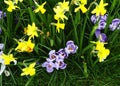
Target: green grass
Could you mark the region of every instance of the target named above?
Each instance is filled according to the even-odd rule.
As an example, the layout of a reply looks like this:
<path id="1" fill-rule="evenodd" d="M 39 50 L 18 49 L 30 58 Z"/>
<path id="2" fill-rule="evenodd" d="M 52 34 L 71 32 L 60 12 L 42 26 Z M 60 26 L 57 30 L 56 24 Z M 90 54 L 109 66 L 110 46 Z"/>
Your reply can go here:
<path id="1" fill-rule="evenodd" d="M 10 76 L 6 77 L 4 73 L 0 76 L 0 86 L 119 86 L 120 84 L 120 66 L 119 68 L 120 62 L 120 30 L 110 31 L 109 29 L 109 25 L 114 18 L 119 18 L 120 20 L 120 1 L 118 0 L 108 0 L 110 1 L 105 0 L 103 1 L 108 3 L 108 6 L 106 6 L 108 16 L 107 20 L 107 24 L 103 32 L 107 35 L 108 39 L 107 43 L 108 43 L 105 47 L 110 50 L 110 54 L 102 63 L 98 62 L 98 59 L 96 55 L 92 53 L 92 52 L 94 45 L 89 41 L 97 41 L 94 34 L 95 31 L 94 26 L 90 20 L 91 14 L 92 16 L 91 11 L 94 9 L 95 5 L 93 4 L 87 12 L 83 14 L 81 11 L 75 13 L 74 10 L 76 6 L 74 5 L 70 5 L 70 11 L 65 14 L 68 18 L 68 20 L 65 20 L 65 29 L 60 31 L 60 33 L 56 32 L 56 27 L 50 24 L 57 21 L 54 18 L 55 12 L 54 14 L 53 7 L 55 7 L 58 2 L 62 2 L 62 0 L 46 0 L 47 4 L 46 2 L 45 8 L 46 10 L 45 14 L 38 13 L 34 13 L 33 10 L 35 3 L 31 0 L 25 0 L 17 5 L 21 8 L 17 9 L 12 12 L 8 12 L 7 9 L 7 5 L 2 0 L 0 3 L 0 10 L 6 12 L 6 17 L 0 19 L 0 27 L 2 28 L 2 32 L 0 36 L 0 43 L 4 43 L 5 44 L 4 49 L 4 53 L 6 54 L 10 52 L 17 58 L 17 65 L 13 65 L 13 64 L 6 66 L 6 70 L 10 71 Z M 47 73 L 45 69 L 41 67 L 41 64 L 48 58 L 48 54 L 50 50 L 54 50 L 58 51 L 60 48 L 64 48 L 65 47 L 68 40 L 73 40 L 76 45 L 78 45 L 78 49 L 76 54 L 70 55 L 69 56 L 65 61 L 67 65 L 66 69 L 62 70 L 55 70 L 51 73 Z M 15 47 L 16 49 L 17 43 L 14 39 L 28 38 L 28 36 L 24 35 L 24 29 L 28 24 L 32 25 L 32 22 L 36 22 L 35 23 L 38 28 L 43 34 L 40 34 L 41 32 L 38 32 L 39 36 L 34 38 L 33 42 L 35 43 L 35 47 L 33 51 L 34 52 L 29 53 L 23 52 L 23 53 L 15 51 Z M 24 68 L 24 64 L 28 65 L 29 64 L 33 62 L 39 62 L 39 64 L 36 64 L 35 69 L 36 67 L 36 74 L 33 76 L 20 76 L 23 67 Z M 87 6 L 86 4 L 87 9 L 92 2 L 92 1 L 88 1 Z M 40 0 L 36 0 L 40 4 L 42 4 L 45 0 L 44 1 Z M 45 35 L 48 31 L 50 34 L 50 36 Z M 70 2 L 72 1 L 70 0 L 65 0 Z M 95 0 L 98 2 L 101 0 Z"/>

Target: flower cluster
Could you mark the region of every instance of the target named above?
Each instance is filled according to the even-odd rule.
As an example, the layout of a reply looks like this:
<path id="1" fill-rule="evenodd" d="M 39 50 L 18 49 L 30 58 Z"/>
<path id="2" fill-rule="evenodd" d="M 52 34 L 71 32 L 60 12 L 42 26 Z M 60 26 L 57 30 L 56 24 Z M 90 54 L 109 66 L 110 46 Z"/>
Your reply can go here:
<path id="1" fill-rule="evenodd" d="M 38 29 L 33 21 L 32 25 L 28 24 L 29 25 L 25 28 L 24 29 L 24 34 L 28 35 L 29 37 L 27 41 L 24 40 L 26 39 L 20 39 L 20 41 L 16 40 L 18 44 L 18 45 L 15 49 L 16 51 L 21 52 L 32 52 L 35 45 L 35 44 L 31 42 L 33 37 L 34 40 L 34 36 L 38 37 L 38 32 L 37 34 Z"/>
<path id="2" fill-rule="evenodd" d="M 33 21 L 32 25 L 28 24 L 28 26 L 24 28 L 24 34 L 28 36 L 28 39 L 24 38 L 18 39 L 20 40 L 15 39 L 15 40 L 18 44 L 16 48 L 15 47 L 15 51 L 20 52 L 28 52 L 28 53 L 32 52 L 35 46 L 35 44 L 31 41 L 34 40 L 34 37 L 38 37 L 38 35 L 37 31 L 39 31 L 34 22 Z M 2 52 L 1 50 L 0 62 L 5 64 L 1 67 L 3 71 L 4 68 L 5 70 L 5 65 L 9 65 L 12 60 L 16 65 L 16 61 L 15 59 L 17 58 L 13 58 L 13 54 L 10 54 L 6 55 L 2 53 Z M 16 9 L 18 8 L 19 10 L 19 7 L 17 6 L 19 2 L 23 2 L 23 0 L 4 0 L 4 3 L 8 5 L 7 11 L 10 12 L 11 12 Z M 21 76 L 27 75 L 31 74 L 29 75 L 31 76 L 35 74 L 35 68 L 34 70 L 35 63 L 33 63 L 29 65 L 30 66 L 22 69 L 23 73 L 21 73 Z M 46 8 L 45 10 L 44 6 L 46 3 L 45 1 L 44 3 L 40 5 L 34 0 L 35 6 L 36 4 L 36 10 L 35 8 L 34 12 L 37 13 L 40 11 L 43 15 L 46 11 Z M 3 15 L 0 10 L 0 17 L 4 16 Z"/>
<path id="3" fill-rule="evenodd" d="M 108 14 L 104 14 L 106 15 L 102 15 L 96 16 L 97 15 L 92 15 L 91 18 L 92 23 L 97 24 L 97 28 L 94 29 L 96 29 L 95 34 L 96 38 L 100 39 L 96 42 L 91 42 L 95 44 L 96 44 L 95 51 L 97 51 L 97 55 L 99 59 L 99 63 L 100 62 L 104 61 L 104 58 L 105 60 L 110 53 L 110 50 L 105 48 L 104 45 L 107 39 L 107 37 L 105 33 L 103 33 L 101 32 L 105 29 L 106 25 L 106 22 Z"/>
<path id="4" fill-rule="evenodd" d="M 22 39 L 18 40 L 20 41 L 16 40 L 18 44 L 18 45 L 15 49 L 16 51 L 21 52 L 28 52 L 28 53 L 32 52 L 35 46 L 35 45 L 32 41 L 33 38 L 34 40 L 34 36 L 38 37 L 38 32 L 37 34 L 38 29 L 33 21 L 32 25 L 28 24 L 28 26 L 24 28 L 24 34 L 28 36 L 29 37 L 27 41 L 24 40 L 26 39 Z M 28 75 L 33 76 L 35 74 L 35 70 L 36 70 L 34 67 L 36 63 L 35 62 L 31 64 L 30 63 L 29 67 L 24 68 L 22 69 L 23 73 L 21 73 L 21 76 Z"/>
<path id="5" fill-rule="evenodd" d="M 91 19 L 92 23 L 96 24 L 97 23 L 98 23 L 97 30 L 96 28 L 95 34 L 96 38 L 99 38 L 101 42 L 105 42 L 107 39 L 107 37 L 105 33 L 102 33 L 102 29 L 103 31 L 106 26 L 106 22 L 108 14 L 104 14 L 106 15 L 101 16 L 103 15 L 98 16 L 94 15 L 91 16 Z"/>
<path id="6" fill-rule="evenodd" d="M 65 23 L 69 16 L 69 21 L 67 21 L 73 24 L 72 27 L 76 30 L 73 30 L 74 31 L 75 39 L 78 43 L 79 44 L 79 39 L 78 41 L 79 36 L 80 35 L 76 33 L 82 33 L 79 30 L 77 25 L 81 26 L 81 25 L 79 20 L 82 17 L 82 14 L 77 15 L 75 13 L 79 11 L 80 9 L 82 12 L 82 13 L 86 13 L 89 9 L 91 7 L 92 3 L 96 5 L 95 9 L 91 12 L 93 15 L 91 16 L 91 20 L 93 24 L 97 25 L 97 28 L 95 28 L 95 35 L 97 39 L 100 39 L 96 42 L 91 42 L 96 45 L 94 51 L 96 52 L 100 62 L 104 61 L 110 53 L 110 50 L 104 47 L 106 46 L 104 46 L 106 43 L 107 37 L 105 33 L 103 33 L 104 28 L 105 29 L 107 22 L 106 23 L 108 14 L 106 14 L 107 10 L 105 8 L 108 4 L 109 3 L 104 3 L 103 0 L 100 0 L 100 1 L 99 5 L 96 1 L 96 0 L 92 2 L 88 8 L 86 8 L 87 2 L 87 0 L 73 0 L 67 1 L 63 0 L 63 2 L 58 2 L 53 9 L 54 13 L 54 19 L 51 21 L 56 21 L 53 23 L 52 24 L 50 20 L 50 24 L 55 26 L 56 27 L 56 31 L 59 33 L 61 29 L 64 30 L 65 26 Z M 23 3 L 20 6 L 22 6 L 23 9 L 19 10 L 20 7 L 19 6 L 20 3 L 24 1 L 22 0 L 4 0 L 4 3 L 7 4 L 8 8 L 7 9 L 8 12 L 12 12 L 14 10 L 18 9 L 19 11 L 18 10 L 15 14 L 17 13 L 17 16 L 20 12 L 19 22 L 17 22 L 17 24 L 15 28 L 15 32 L 16 31 L 24 25 L 20 25 L 21 21 L 27 20 L 27 23 L 29 19 L 24 19 L 24 17 L 27 18 L 31 17 L 30 18 L 30 20 L 32 24 L 27 24 L 27 27 L 24 28 L 24 36 L 18 40 L 16 38 L 15 41 L 16 41 L 18 45 L 14 49 L 16 55 L 21 55 L 22 52 L 27 52 L 27 54 L 33 52 L 34 48 L 35 47 L 35 51 L 36 52 L 30 55 L 34 55 L 34 54 L 39 51 L 36 50 L 43 50 L 39 48 L 39 45 L 49 48 L 45 44 L 46 41 L 49 43 L 50 40 L 51 45 L 52 45 L 55 40 L 52 40 L 51 42 L 51 38 L 55 39 L 53 38 L 56 38 L 51 36 L 46 40 L 41 39 L 40 37 L 37 41 L 37 42 L 41 42 L 35 46 L 35 45 L 36 39 L 33 38 L 38 37 L 39 37 L 38 31 L 42 32 L 41 29 L 40 31 L 36 25 L 36 23 L 37 21 L 37 24 L 41 24 L 42 30 L 46 32 L 48 31 L 47 35 L 52 34 L 56 36 L 57 34 L 52 33 L 52 30 L 50 28 L 48 24 L 47 28 L 44 23 L 46 23 L 47 19 L 51 19 L 52 14 L 49 14 L 49 10 L 46 14 L 47 9 L 44 8 L 50 5 L 45 5 L 49 2 L 44 1 L 45 2 L 41 3 L 42 1 L 38 1 L 42 4 L 38 4 L 37 0 L 31 0 L 30 3 L 32 4 L 27 3 L 27 5 Z M 78 46 L 74 44 L 74 41 L 70 40 L 68 41 L 67 42 L 65 48 L 62 48 L 57 51 L 56 50 L 52 50 L 49 52 L 49 56 L 43 64 L 42 62 L 42 67 L 46 68 L 46 70 L 48 73 L 52 73 L 55 69 L 57 70 L 61 69 L 65 69 L 67 65 L 64 60 L 68 58 L 70 54 L 74 54 L 77 52 L 78 48 Z M 6 72 L 6 67 L 11 64 L 12 61 L 16 66 L 18 60 L 16 61 L 17 57 L 16 59 L 13 54 L 9 53 L 7 54 L 3 53 L 3 50 L 4 44 L 0 44 L 0 70 L 0 75 L 4 72 Z M 22 71 L 21 76 L 28 75 L 32 76 L 35 75 L 36 71 L 35 66 L 36 66 L 36 62 L 32 62 L 29 66 L 25 64 L 24 65 L 24 61 L 23 61 L 23 65 L 26 67 L 22 69 Z M 6 14 L 8 15 L 7 19 L 5 19 L 5 23 L 3 23 L 3 26 L 1 25 L 3 28 L 9 27 L 6 29 L 4 29 L 4 33 L 6 30 L 7 34 L 6 32 L 5 35 L 9 36 L 9 31 L 11 31 L 14 29 L 13 24 L 11 21 L 9 24 L 9 19 L 13 19 L 15 15 L 9 15 L 11 13 Z M 115 18 L 109 26 L 110 30 L 114 31 L 116 29 L 120 29 L 120 19 Z M 76 8 L 72 10 L 74 7 L 70 7 L 69 2 L 72 1 L 76 6 Z M 2 19 L 2 18 L 7 15 L 0 10 L 0 19 Z M 33 3 L 35 5 L 35 9 L 33 11 L 32 8 Z M 71 37 L 70 35 L 74 35 L 72 33 L 72 30 L 71 31 L 68 35 L 70 36 L 67 37 Z M 36 13 L 39 13 L 40 12 L 41 14 L 37 16 L 36 15 Z M 9 41 L 8 40 L 7 37 L 4 38 L 6 39 L 5 42 Z M 64 33 L 61 37 L 66 36 L 66 31 L 64 36 Z M 83 36 L 84 32 L 85 29 L 84 29 L 81 36 Z M 67 11 L 69 13 L 67 17 L 66 15 Z M 81 45 L 83 41 L 80 41 L 81 42 L 80 46 L 85 47 Z M 27 9 L 28 11 L 30 15 L 27 14 Z M 89 48 L 89 44 L 88 47 L 84 50 L 86 50 Z M 73 15 L 71 14 L 73 11 L 74 13 Z M 40 22 L 44 20 L 46 22 Z M 10 36 L 14 37 L 14 36 L 10 34 Z M 34 57 L 32 60 L 36 61 L 35 60 Z M 40 15 L 42 14 L 46 13 L 44 14 L 46 15 Z M 77 16 L 75 18 L 74 15 L 76 15 Z M 88 14 L 87 17 L 86 19 L 88 19 Z M 76 20 L 78 17 L 79 18 L 78 20 Z M 10 29 L 8 32 L 7 32 L 8 29 Z M 16 54 L 16 53 L 20 53 L 21 54 Z M 39 22 L 39 18 L 41 19 Z M 86 24 L 82 25 L 82 26 L 86 26 L 84 25 Z M 0 31 L 1 33 L 1 29 L 0 27 Z M 31 6 L 32 7 L 29 7 L 27 6 Z M 7 24 L 4 24 L 6 23 L 7 20 Z M 49 33 L 50 30 L 51 34 Z M 35 17 L 33 17 L 34 15 L 35 15 Z M 84 55 L 84 53 L 81 54 Z M 39 58 L 36 59 L 39 60 Z M 26 7 L 25 9 L 23 8 Z M 75 23 L 77 22 L 78 24 Z"/>
<path id="7" fill-rule="evenodd" d="M 67 65 L 64 61 L 64 59 L 68 58 L 69 54 L 73 54 L 76 53 L 76 52 L 78 48 L 78 46 L 73 43 L 75 42 L 71 41 L 69 41 L 66 43 L 66 47 L 63 49 L 61 49 L 57 52 L 54 51 L 56 50 L 51 50 L 49 53 L 49 58 L 46 59 L 46 63 L 45 61 L 42 65 L 42 67 L 46 67 L 47 72 L 51 73 L 52 71 L 53 73 L 54 69 L 58 69 L 57 70 L 61 69 L 65 69 Z"/>
<path id="8" fill-rule="evenodd" d="M 109 14 L 104 14 L 106 15 L 101 16 L 103 15 L 98 16 L 94 15 L 91 16 L 91 20 L 93 24 L 99 23 L 98 24 L 98 26 L 95 32 L 95 34 L 96 38 L 100 38 L 100 41 L 104 42 L 108 39 L 107 38 L 106 34 L 102 33 L 102 29 L 103 31 L 104 29 L 105 28 L 107 23 L 106 22 L 108 15 Z M 110 30 L 113 31 L 117 29 L 118 31 L 120 28 L 120 19 L 116 18 L 114 19 L 113 19 L 111 24 L 109 26 Z"/>
<path id="9" fill-rule="evenodd" d="M 65 26 L 64 21 L 65 18 L 67 20 L 68 19 L 65 15 L 66 12 L 69 11 L 69 7 L 68 4 L 69 6 L 69 1 L 65 2 L 65 0 L 63 2 L 59 2 L 57 5 L 57 7 L 56 5 L 53 9 L 55 13 L 54 18 L 56 21 L 57 19 L 57 23 L 51 23 L 51 24 L 56 26 L 56 30 L 57 30 L 59 34 L 60 30 L 60 29 L 64 29 Z M 63 23 L 59 23 L 62 21 Z"/>

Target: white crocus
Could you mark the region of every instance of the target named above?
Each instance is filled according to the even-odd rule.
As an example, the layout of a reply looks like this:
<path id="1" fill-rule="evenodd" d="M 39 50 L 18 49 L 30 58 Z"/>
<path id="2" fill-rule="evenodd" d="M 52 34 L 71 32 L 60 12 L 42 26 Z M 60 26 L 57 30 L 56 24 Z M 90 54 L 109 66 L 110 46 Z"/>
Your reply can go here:
<path id="1" fill-rule="evenodd" d="M 0 75 L 3 73 L 6 67 L 4 63 L 4 61 L 1 57 L 0 59 L 0 65 L 1 63 L 0 67 L 1 65 L 0 70 Z"/>

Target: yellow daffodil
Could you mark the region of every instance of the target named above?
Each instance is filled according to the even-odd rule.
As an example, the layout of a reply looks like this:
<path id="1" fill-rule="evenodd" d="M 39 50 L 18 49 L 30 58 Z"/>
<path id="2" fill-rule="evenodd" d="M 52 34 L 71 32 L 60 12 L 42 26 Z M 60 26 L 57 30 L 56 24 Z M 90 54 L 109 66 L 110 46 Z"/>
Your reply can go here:
<path id="1" fill-rule="evenodd" d="M 64 21 L 65 18 L 67 20 L 68 19 L 65 15 L 65 13 L 61 7 L 59 6 L 57 6 L 54 8 L 53 9 L 56 14 L 54 15 L 54 19 L 57 20 L 61 19 L 62 20 Z"/>
<path id="2" fill-rule="evenodd" d="M 103 3 L 103 0 L 101 0 L 99 4 L 100 5 L 97 5 L 95 9 L 91 12 L 92 14 L 96 13 L 96 16 L 103 15 L 106 13 L 105 5 L 106 6 L 109 4 L 107 3 Z"/>
<path id="3" fill-rule="evenodd" d="M 75 11 L 73 12 L 78 12 L 81 8 L 82 13 L 83 13 L 87 12 L 87 8 L 83 5 L 79 5 L 79 7 L 75 8 Z"/>
<path id="4" fill-rule="evenodd" d="M 96 43 L 96 50 L 102 50 L 100 49 L 104 47 L 104 43 L 99 41 L 97 42 Z"/>
<path id="5" fill-rule="evenodd" d="M 99 59 L 99 63 L 100 62 L 104 61 L 104 58 L 105 60 L 110 53 L 110 50 L 105 48 L 104 45 L 104 44 L 108 44 L 103 42 L 98 41 L 96 42 L 91 42 L 95 44 L 96 44 L 95 50 L 97 50 L 97 55 Z"/>
<path id="6" fill-rule="evenodd" d="M 46 11 L 46 8 L 45 10 L 44 5 L 47 3 L 45 2 L 41 5 L 39 5 L 36 1 L 35 3 L 37 7 L 34 11 L 36 13 L 40 11 L 43 15 Z"/>
<path id="7" fill-rule="evenodd" d="M 18 45 L 15 49 L 16 51 L 21 52 L 32 52 L 35 45 L 35 44 L 31 42 L 31 39 L 28 39 L 28 41 L 21 40 L 23 41 L 18 41 Z"/>
<path id="8" fill-rule="evenodd" d="M 38 29 L 35 24 L 33 21 L 32 26 L 28 24 L 28 25 L 24 30 L 24 34 L 25 34 L 31 37 L 32 38 L 34 38 L 34 36 L 38 37 L 37 30 Z"/>
<path id="9" fill-rule="evenodd" d="M 69 3 L 68 0 L 66 3 L 65 0 L 63 2 L 59 2 L 58 5 L 53 8 L 54 12 L 55 12 L 54 19 L 57 20 L 61 19 L 63 22 L 65 18 L 66 20 L 69 19 L 65 16 L 65 12 L 69 11 L 69 5 L 68 7 Z"/>
<path id="10" fill-rule="evenodd" d="M 19 52 L 23 52 L 26 51 L 26 41 L 21 41 L 19 42 L 18 40 L 18 46 L 14 49 Z"/>
<path id="11" fill-rule="evenodd" d="M 35 45 L 36 44 L 32 43 L 30 39 L 26 42 L 26 47 L 27 45 L 26 50 L 26 52 L 32 52 Z"/>
<path id="12" fill-rule="evenodd" d="M 73 2 L 77 5 L 79 6 L 76 8 L 75 8 L 74 12 L 76 12 L 80 10 L 83 12 L 81 13 L 83 13 L 87 12 L 87 8 L 84 6 L 87 4 L 87 0 L 78 0 L 80 1 L 76 0 L 76 2 Z"/>
<path id="13" fill-rule="evenodd" d="M 101 48 L 103 48 L 105 43 L 106 45 L 107 43 L 102 42 L 99 40 L 96 42 L 92 41 L 90 42 L 96 44 L 96 46 L 95 50 L 101 50 Z"/>
<path id="14" fill-rule="evenodd" d="M 105 60 L 110 53 L 110 50 L 109 49 L 105 49 L 104 47 L 99 50 L 97 55 L 99 59 L 99 63 L 100 62 L 104 61 L 104 58 Z"/>
<path id="15" fill-rule="evenodd" d="M 60 29 L 64 29 L 65 25 L 64 23 L 60 23 L 58 19 L 57 23 L 51 23 L 51 24 L 56 26 L 56 30 L 57 30 L 59 34 L 60 30 Z"/>
<path id="16" fill-rule="evenodd" d="M 35 75 L 35 70 L 36 72 L 35 68 L 34 68 L 36 63 L 33 63 L 29 65 L 30 66 L 22 69 L 23 73 L 21 73 L 21 76 L 28 75 L 32 76 Z"/>
<path id="17" fill-rule="evenodd" d="M 69 1 L 64 2 L 66 1 L 64 0 L 63 3 L 61 2 L 58 3 L 58 7 L 59 5 L 61 9 L 66 12 L 67 11 L 69 11 Z"/>
<path id="18" fill-rule="evenodd" d="M 15 65 L 17 62 L 15 59 L 17 59 L 13 57 L 13 54 L 9 54 L 7 55 L 3 53 L 4 54 L 0 55 L 0 59 L 1 57 L 4 61 L 5 66 L 6 65 L 10 65 L 10 62 L 14 62 Z"/>
<path id="19" fill-rule="evenodd" d="M 8 5 L 10 6 L 7 8 L 7 11 L 11 12 L 17 8 L 20 8 L 17 6 L 15 6 L 14 2 L 13 2 L 9 0 L 7 1 L 5 0 L 4 2 Z"/>

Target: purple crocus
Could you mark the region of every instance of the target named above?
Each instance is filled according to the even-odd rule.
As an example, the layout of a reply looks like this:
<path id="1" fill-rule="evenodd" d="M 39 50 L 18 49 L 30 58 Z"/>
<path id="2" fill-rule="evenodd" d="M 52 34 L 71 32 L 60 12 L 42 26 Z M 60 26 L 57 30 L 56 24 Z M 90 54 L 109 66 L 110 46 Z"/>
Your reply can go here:
<path id="1" fill-rule="evenodd" d="M 102 33 L 101 34 L 101 30 L 97 29 L 95 33 L 96 38 L 97 38 L 102 42 L 106 42 L 107 41 L 107 37 L 106 34 Z"/>
<path id="2" fill-rule="evenodd" d="M 60 69 L 65 69 L 67 65 L 66 62 L 65 64 L 63 59 L 57 59 L 55 63 L 55 66 L 58 71 L 60 67 Z"/>
<path id="3" fill-rule="evenodd" d="M 98 20 L 99 20 L 100 16 L 92 15 L 91 18 L 91 22 L 95 24 Z"/>
<path id="4" fill-rule="evenodd" d="M 100 36 L 100 41 L 102 42 L 106 42 L 107 41 L 107 37 L 105 33 L 101 33 Z"/>
<path id="5" fill-rule="evenodd" d="M 54 61 L 57 59 L 58 59 L 58 55 L 56 54 L 55 50 L 51 50 L 49 53 L 49 60 Z"/>
<path id="6" fill-rule="evenodd" d="M 101 35 L 101 30 L 97 29 L 96 28 L 95 34 L 96 38 L 99 38 L 100 33 Z"/>
<path id="7" fill-rule="evenodd" d="M 106 15 L 101 15 L 100 18 L 100 20 L 102 20 L 106 21 L 108 16 L 108 14 L 104 14 Z"/>
<path id="8" fill-rule="evenodd" d="M 67 54 L 71 54 L 72 52 L 72 54 L 76 53 L 76 52 L 78 48 L 78 46 L 74 44 L 74 42 L 70 40 L 70 42 L 69 40 L 66 44 L 65 51 Z"/>
<path id="9" fill-rule="evenodd" d="M 57 52 L 60 59 L 63 59 L 68 57 L 68 53 L 65 52 L 65 49 L 61 49 Z"/>
<path id="10" fill-rule="evenodd" d="M 61 69 L 65 69 L 67 65 L 68 64 L 64 63 L 64 59 L 69 57 L 67 56 L 72 53 L 72 54 L 76 53 L 76 52 L 78 48 L 78 46 L 74 44 L 74 42 L 70 40 L 70 42 L 69 40 L 66 44 L 66 47 L 61 49 L 57 52 L 55 50 L 51 50 L 49 53 L 49 58 L 45 59 L 47 60 L 42 64 L 42 67 L 46 67 L 46 71 L 49 73 L 53 72 L 55 68 L 56 69 L 58 70 Z"/>
<path id="11" fill-rule="evenodd" d="M 113 31 L 116 29 L 120 29 L 120 19 L 116 18 L 114 19 L 113 19 L 111 24 L 109 26 L 110 30 Z"/>
<path id="12" fill-rule="evenodd" d="M 46 71 L 49 73 L 53 72 L 55 67 L 55 64 L 51 61 L 47 61 L 43 63 L 42 66 L 42 67 L 46 67 Z"/>
<path id="13" fill-rule="evenodd" d="M 6 16 L 6 13 L 5 12 L 3 13 L 4 12 L 0 10 L 0 19 Z"/>
<path id="14" fill-rule="evenodd" d="M 106 24 L 106 21 L 102 20 L 101 19 L 98 23 L 98 28 L 97 29 L 101 30 L 105 28 Z"/>

